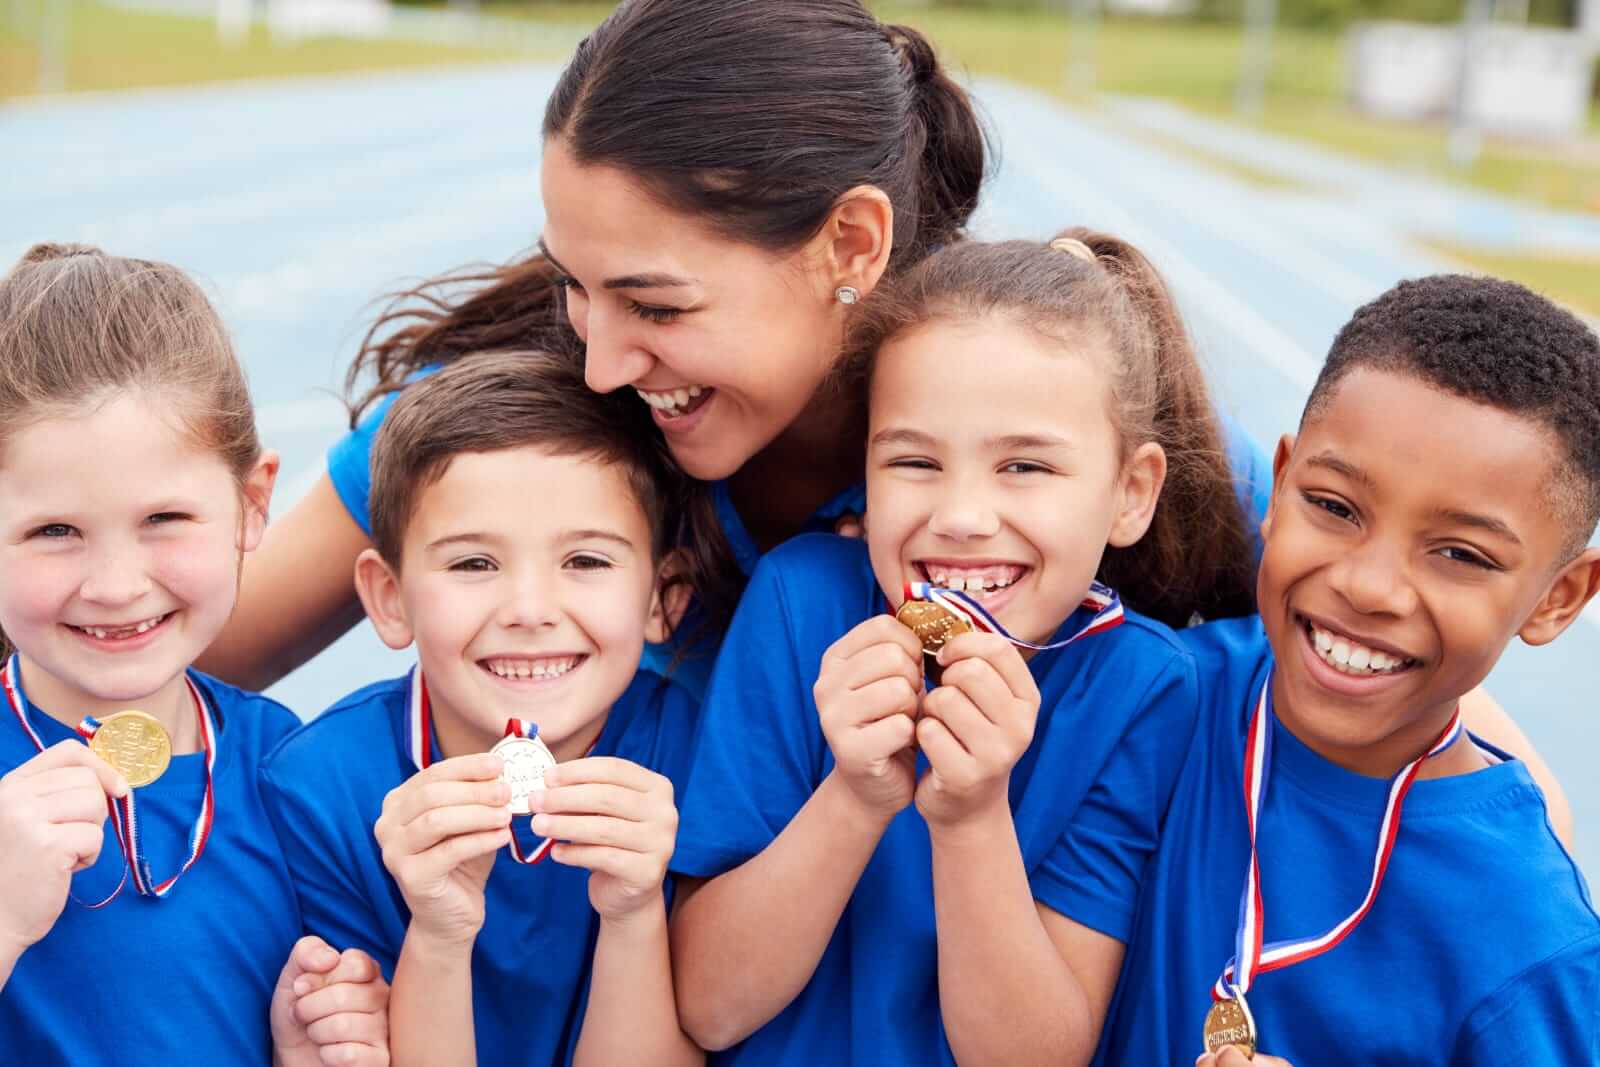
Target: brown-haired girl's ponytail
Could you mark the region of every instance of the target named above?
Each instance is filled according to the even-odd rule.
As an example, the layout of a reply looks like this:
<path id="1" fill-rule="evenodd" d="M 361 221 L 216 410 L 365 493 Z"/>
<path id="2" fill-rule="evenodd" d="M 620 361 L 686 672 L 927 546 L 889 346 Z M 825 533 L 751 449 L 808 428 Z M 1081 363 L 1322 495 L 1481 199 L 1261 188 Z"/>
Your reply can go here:
<path id="1" fill-rule="evenodd" d="M 958 239 L 978 204 L 981 185 L 986 175 L 986 137 L 968 94 L 942 67 L 929 40 L 916 29 L 902 25 L 887 25 L 885 31 L 913 87 L 914 105 L 911 157 L 921 162 L 916 187 L 918 223 L 913 240 L 898 252 L 897 266 L 910 266 L 941 247 Z"/>
<path id="2" fill-rule="evenodd" d="M 1118 238 L 1076 227 L 1058 236 L 1080 240 L 1094 253 L 1098 263 L 1120 283 L 1135 314 L 1152 336 L 1153 388 L 1148 418 L 1150 438 L 1164 447 L 1169 471 L 1149 528 L 1138 542 L 1124 548 L 1108 547 L 1101 568 L 1101 580 L 1120 591 L 1126 603 L 1149 616 L 1181 628 L 1196 615 L 1209 619 L 1245 615 L 1254 611 L 1255 557 L 1245 516 L 1206 379 L 1176 305 L 1161 275 L 1139 250 Z"/>
<path id="3" fill-rule="evenodd" d="M 559 271 L 539 252 L 501 266 L 475 265 L 428 280 L 412 288 L 391 294 L 385 308 L 364 337 L 361 348 L 346 377 L 347 392 L 353 397 L 369 374 L 374 381 L 352 405 L 352 426 L 375 399 L 402 387 L 409 376 L 426 367 L 447 364 L 468 353 L 514 349 L 544 348 L 574 340 L 565 317 Z"/>

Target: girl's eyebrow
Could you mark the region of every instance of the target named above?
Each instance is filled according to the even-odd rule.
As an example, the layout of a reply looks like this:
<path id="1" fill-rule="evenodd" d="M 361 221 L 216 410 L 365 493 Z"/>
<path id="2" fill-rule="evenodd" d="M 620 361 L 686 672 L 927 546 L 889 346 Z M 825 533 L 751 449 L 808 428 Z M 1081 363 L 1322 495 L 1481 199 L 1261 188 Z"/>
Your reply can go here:
<path id="1" fill-rule="evenodd" d="M 623 289 L 643 289 L 684 287 L 696 284 L 691 280 L 664 273 L 647 273 L 638 275 L 629 275 L 605 280 L 602 284 L 602 288 L 610 290 Z M 545 257 L 561 272 L 570 276 L 571 272 L 564 267 L 549 250 L 542 237 L 538 242 L 538 246 Z"/>

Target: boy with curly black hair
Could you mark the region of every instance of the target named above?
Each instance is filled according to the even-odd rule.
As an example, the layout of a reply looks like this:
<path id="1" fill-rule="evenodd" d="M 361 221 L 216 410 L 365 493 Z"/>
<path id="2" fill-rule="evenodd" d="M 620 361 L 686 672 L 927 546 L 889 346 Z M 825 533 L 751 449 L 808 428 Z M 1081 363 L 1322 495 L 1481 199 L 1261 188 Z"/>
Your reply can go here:
<path id="1" fill-rule="evenodd" d="M 1259 616 L 1187 630 L 1203 687 L 1200 720 L 1182 768 L 1103 1035 L 1097 1063 L 1189 1063 L 1243 1066 L 1241 1049 L 1262 1048 L 1256 1064 L 1594 1064 L 1600 1047 L 1600 924 L 1582 875 L 1550 829 L 1542 795 L 1521 763 L 1461 730 L 1457 701 L 1487 675 L 1512 637 L 1541 646 L 1569 627 L 1600 587 L 1600 548 L 1588 546 L 1600 514 L 1600 340 L 1576 318 L 1518 285 L 1490 279 L 1444 275 L 1403 283 L 1358 311 L 1336 339 L 1295 434 L 1280 441 L 1258 585 Z"/>

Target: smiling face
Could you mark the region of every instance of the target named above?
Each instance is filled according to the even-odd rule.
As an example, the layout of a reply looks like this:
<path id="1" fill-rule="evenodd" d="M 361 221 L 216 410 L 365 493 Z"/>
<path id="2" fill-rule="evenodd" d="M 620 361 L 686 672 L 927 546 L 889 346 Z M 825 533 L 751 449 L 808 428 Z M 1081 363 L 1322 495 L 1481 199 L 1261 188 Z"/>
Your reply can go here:
<path id="1" fill-rule="evenodd" d="M 78 416 L 43 420 L 12 434 L 0 459 L 0 626 L 19 650 L 29 699 L 63 722 L 137 706 L 159 716 L 182 705 L 182 674 L 221 631 L 236 602 L 241 551 L 253 548 L 261 536 L 276 460 L 265 457 L 246 480 L 244 495 L 224 461 L 170 422 L 171 399 L 128 392 Z"/>
<path id="2" fill-rule="evenodd" d="M 780 255 L 713 233 L 699 221 L 667 209 L 621 171 L 611 167 L 579 165 L 559 136 L 547 141 L 541 168 L 547 222 L 541 244 L 567 279 L 567 311 L 574 330 L 587 343 L 586 379 L 599 392 L 632 387 L 649 404 L 675 460 L 690 475 L 705 480 L 727 478 L 799 420 L 840 353 L 844 317 L 830 277 L 811 247 Z"/>
<path id="3" fill-rule="evenodd" d="M 1121 463 L 1119 438 L 1111 420 L 1107 357 L 1092 340 L 1070 345 L 1043 337 L 1005 317 L 959 320 L 936 319 L 890 341 L 877 355 L 872 376 L 868 462 L 868 539 L 872 565 L 880 586 L 895 606 L 907 581 L 926 581 L 975 594 L 1015 636 L 1042 643 L 1075 611 L 1094 577 L 1108 543 L 1130 544 L 1145 532 L 1165 468 L 1154 445 L 1140 450 L 1134 464 Z"/>
<path id="4" fill-rule="evenodd" d="M 644 641 L 662 637 L 649 523 L 621 468 L 589 458 L 555 455 L 536 447 L 455 455 L 439 479 L 422 492 L 406 529 L 398 576 L 370 549 L 358 562 L 357 583 L 369 615 L 386 643 L 399 649 L 415 639 L 441 745 L 448 756 L 485 750 L 500 737 L 509 718 L 531 719 L 559 759 L 580 755 L 597 736 L 609 710 L 636 674 Z"/>
<path id="5" fill-rule="evenodd" d="M 1533 423 L 1503 411 L 1453 396 L 1412 377 L 1362 366 L 1350 371 L 1305 423 L 1296 441 L 1280 445 L 1272 509 L 1262 528 L 1265 544 L 1258 585 L 1259 607 L 1276 658 L 1275 712 L 1301 740 L 1335 763 L 1374 776 L 1390 776 L 1433 742 L 1460 696 L 1484 680 L 1509 640 L 1535 616 L 1563 565 L 1566 529 L 1548 495 L 1553 473 L 1551 438 Z"/>

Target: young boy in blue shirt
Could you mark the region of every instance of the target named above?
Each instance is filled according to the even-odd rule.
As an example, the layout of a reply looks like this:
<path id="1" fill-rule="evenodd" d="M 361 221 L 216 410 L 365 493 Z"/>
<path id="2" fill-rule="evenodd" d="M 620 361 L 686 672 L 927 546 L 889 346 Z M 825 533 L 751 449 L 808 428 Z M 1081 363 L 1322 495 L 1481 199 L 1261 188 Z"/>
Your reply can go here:
<path id="1" fill-rule="evenodd" d="M 393 978 L 392 1049 L 395 1063 L 696 1063 L 702 1056 L 679 1030 L 668 958 L 664 877 L 677 826 L 674 789 L 686 767 L 696 707 L 681 690 L 638 667 L 644 641 L 666 637 L 670 582 L 666 554 L 679 491 L 641 406 L 585 387 L 580 354 L 561 351 L 488 354 L 462 361 L 410 387 L 395 405 L 374 446 L 372 505 L 375 547 L 357 561 L 357 589 L 379 635 L 394 648 L 417 644 L 418 665 L 409 675 L 360 689 L 277 747 L 264 766 L 265 799 L 288 856 L 307 925 L 369 950 Z M 551 755 L 543 789 L 525 797 L 532 824 L 514 820 L 508 761 L 487 751 L 505 736 L 535 734 Z"/>
<path id="2" fill-rule="evenodd" d="M 1583 878 L 1551 831 L 1541 796 L 1522 764 L 1458 730 L 1457 701 L 1486 676 L 1512 637 L 1544 645 L 1570 625 L 1600 586 L 1600 549 L 1586 547 L 1600 515 L 1600 341 L 1575 318 L 1520 286 L 1491 279 L 1439 276 L 1401 284 L 1359 311 L 1335 340 L 1296 435 L 1280 442 L 1258 586 L 1259 615 L 1186 632 L 1202 684 L 1201 718 L 1165 823 L 1096 1060 L 1100 1063 L 1227 1065 L 1241 1067 L 1253 1047 L 1257 1064 L 1591 1064 L 1600 1048 L 1600 925 Z"/>

